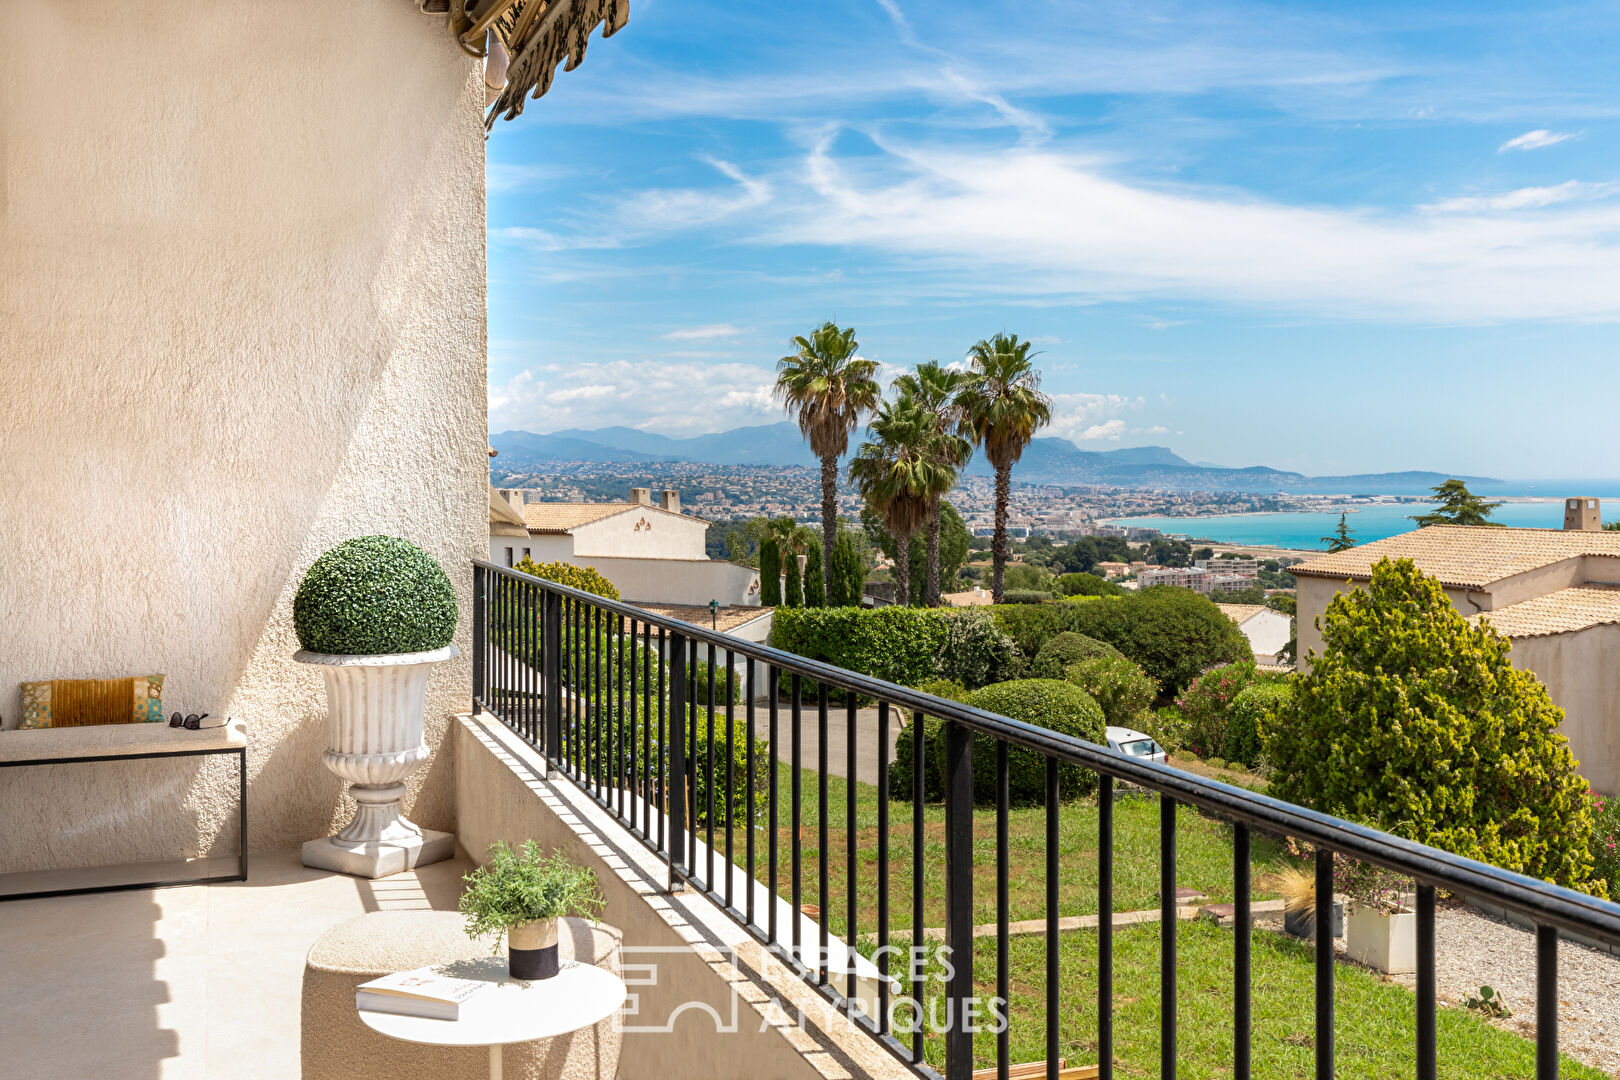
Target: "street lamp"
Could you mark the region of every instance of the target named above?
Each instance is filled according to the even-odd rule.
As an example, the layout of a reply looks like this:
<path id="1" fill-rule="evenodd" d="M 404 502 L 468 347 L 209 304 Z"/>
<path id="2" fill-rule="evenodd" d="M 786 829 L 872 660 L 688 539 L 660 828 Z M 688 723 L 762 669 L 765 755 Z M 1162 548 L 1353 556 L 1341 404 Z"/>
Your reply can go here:
<path id="1" fill-rule="evenodd" d="M 711 612 L 711 628 L 717 631 L 717 614 L 720 605 L 716 599 L 711 599 L 708 606 Z"/>

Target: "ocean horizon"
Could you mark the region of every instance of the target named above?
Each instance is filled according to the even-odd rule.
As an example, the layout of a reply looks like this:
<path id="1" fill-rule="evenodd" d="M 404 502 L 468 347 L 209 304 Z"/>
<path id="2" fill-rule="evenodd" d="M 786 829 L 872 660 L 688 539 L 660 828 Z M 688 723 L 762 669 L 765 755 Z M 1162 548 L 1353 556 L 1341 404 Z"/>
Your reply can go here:
<path id="1" fill-rule="evenodd" d="M 1338 527 L 1339 510 L 1323 512 L 1274 512 L 1186 517 L 1150 516 L 1107 519 L 1107 524 L 1159 529 L 1168 536 L 1219 543 L 1277 547 L 1311 551 L 1325 550 L 1322 539 Z M 1417 527 L 1410 518 L 1430 511 L 1431 503 L 1375 504 L 1347 508 L 1347 524 L 1356 543 L 1365 543 L 1410 531 Z M 1510 527 L 1562 529 L 1564 508 L 1563 496 L 1551 499 L 1539 492 L 1522 492 L 1512 497 L 1536 500 L 1506 502 L 1493 511 L 1491 520 Z M 1620 486 L 1605 484 L 1601 490 L 1581 489 L 1582 497 L 1607 498 L 1614 504 L 1602 506 L 1604 522 L 1620 520 Z"/>

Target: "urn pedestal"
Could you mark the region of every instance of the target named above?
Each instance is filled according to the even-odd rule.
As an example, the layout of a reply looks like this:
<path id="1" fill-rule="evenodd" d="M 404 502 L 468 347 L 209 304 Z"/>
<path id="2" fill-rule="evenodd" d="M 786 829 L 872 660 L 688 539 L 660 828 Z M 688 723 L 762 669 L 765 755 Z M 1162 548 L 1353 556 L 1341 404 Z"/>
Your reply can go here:
<path id="1" fill-rule="evenodd" d="M 400 802 L 406 791 L 405 779 L 430 756 L 424 741 L 426 683 L 435 664 L 460 655 L 454 645 L 430 651 L 387 655 L 342 655 L 297 651 L 294 660 L 322 668 L 328 707 L 328 744 L 322 760 L 333 773 L 348 782 L 357 806 L 354 818 L 335 835 L 306 842 L 302 848 L 302 864 L 375 880 L 453 856 L 454 834 L 423 829 L 402 816 Z"/>

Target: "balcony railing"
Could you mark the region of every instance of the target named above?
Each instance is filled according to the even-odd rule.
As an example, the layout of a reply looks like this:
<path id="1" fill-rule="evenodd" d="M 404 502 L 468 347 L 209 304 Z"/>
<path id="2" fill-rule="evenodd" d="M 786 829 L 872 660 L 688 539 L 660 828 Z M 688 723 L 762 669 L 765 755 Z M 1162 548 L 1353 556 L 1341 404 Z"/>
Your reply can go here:
<path id="1" fill-rule="evenodd" d="M 1064 991 L 1059 979 L 1058 862 L 1062 768 L 1077 766 L 1096 775 L 1098 785 L 1096 1035 L 1099 1076 L 1110 1079 L 1114 1065 L 1113 924 L 1114 784 L 1127 784 L 1160 796 L 1160 1075 L 1174 1077 L 1177 1057 L 1177 814 L 1184 805 L 1232 823 L 1234 908 L 1232 1076 L 1245 1080 L 1251 1073 L 1251 830 L 1296 838 L 1314 847 L 1315 926 L 1333 925 L 1333 853 L 1378 865 L 1415 881 L 1417 936 L 1415 1059 L 1418 1080 L 1437 1080 L 1435 900 L 1437 888 L 1514 911 L 1536 925 L 1536 1077 L 1558 1076 L 1557 957 L 1560 930 L 1620 947 L 1620 905 L 1040 728 L 479 561 L 475 563 L 474 702 L 519 734 L 667 862 L 670 886 L 701 890 L 902 1061 L 926 1076 L 925 1039 L 942 1037 L 947 1080 L 968 1080 L 973 1071 L 973 1029 L 960 1021 L 931 1036 L 923 1023 L 896 1024 L 890 942 L 923 943 L 926 753 L 912 753 L 911 926 L 890 925 L 889 730 L 897 708 L 907 710 L 919 739 L 925 716 L 943 721 L 944 941 L 951 963 L 943 991 L 946 1017 L 965 1017 L 974 998 L 973 817 L 994 812 L 997 844 L 996 996 L 1009 999 L 1009 754 L 1032 751 L 1044 765 L 1046 1076 L 1056 1079 Z M 877 707 L 877 925 L 858 934 L 856 777 L 858 700 Z M 829 932 L 829 833 L 837 828 L 828 801 L 829 708 L 844 709 L 846 916 L 843 942 Z M 1318 932 L 1315 945 L 1314 1076 L 1334 1078 L 1334 937 Z M 815 725 L 816 820 L 801 821 L 801 738 L 805 722 Z M 816 829 L 815 946 L 803 941 L 805 873 L 802 828 Z M 876 1005 L 856 999 L 858 959 L 842 948 L 875 943 Z M 995 799 L 975 806 L 973 757 L 993 744 Z M 1010 1030 L 1003 1024 L 996 1040 L 997 1076 L 1008 1075 Z M 791 806 L 778 805 L 778 767 L 790 767 Z M 731 744 L 739 711 L 746 749 L 739 769 Z M 924 1001 L 921 969 L 907 969 L 913 1001 Z M 791 907 L 777 899 L 783 859 L 790 879 Z M 791 761 L 779 762 L 783 734 L 790 739 Z M 804 692 L 809 682 L 817 689 L 808 716 Z M 740 705 L 730 691 L 734 679 L 744 688 Z"/>

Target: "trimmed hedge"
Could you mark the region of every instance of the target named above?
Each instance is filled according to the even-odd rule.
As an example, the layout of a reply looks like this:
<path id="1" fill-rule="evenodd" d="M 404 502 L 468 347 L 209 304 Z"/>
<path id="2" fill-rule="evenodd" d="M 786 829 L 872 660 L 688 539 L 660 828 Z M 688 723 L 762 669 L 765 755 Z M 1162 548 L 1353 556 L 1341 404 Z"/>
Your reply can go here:
<path id="1" fill-rule="evenodd" d="M 1048 591 L 1021 589 L 1004 590 L 1001 603 L 1011 605 L 1024 605 L 1043 604 L 1054 599 L 1054 594 Z"/>
<path id="2" fill-rule="evenodd" d="M 350 539 L 328 550 L 313 563 L 298 586 L 293 605 L 294 628 L 300 647 L 311 652 L 348 655 L 402 654 L 438 649 L 451 643 L 457 620 L 457 606 L 452 583 L 438 563 L 418 546 L 397 537 L 374 535 Z"/>
<path id="3" fill-rule="evenodd" d="M 512 568 L 521 572 L 608 599 L 618 601 L 621 597 L 615 585 L 595 569 L 560 561 L 538 564 L 526 556 Z"/>
<path id="4" fill-rule="evenodd" d="M 1049 605 L 1066 613 L 1065 628 L 1111 644 L 1160 682 L 1161 697 L 1174 697 L 1206 668 L 1220 663 L 1252 660 L 1252 649 L 1241 631 L 1210 599 L 1188 589 L 1154 586 L 1124 596 L 1093 599 L 1082 603 Z"/>
<path id="5" fill-rule="evenodd" d="M 1061 679 L 1070 665 L 1083 660 L 1106 656 L 1122 657 L 1121 652 L 1112 646 L 1093 638 L 1070 631 L 1064 631 L 1052 637 L 1041 649 L 1029 666 L 1030 678 Z"/>
<path id="6" fill-rule="evenodd" d="M 937 610 L 891 606 L 874 609 L 850 608 L 803 609 L 777 608 L 770 643 L 785 651 L 844 667 L 848 670 L 905 685 L 915 685 L 934 676 L 937 658 L 947 639 L 946 618 Z M 802 683 L 806 697 L 812 697 L 820 690 L 814 682 L 805 678 Z M 788 690 L 792 676 L 782 673 L 781 689 Z"/>
<path id="7" fill-rule="evenodd" d="M 990 685 L 968 695 L 967 705 L 1100 744 L 1105 742 L 1103 710 L 1083 689 L 1058 680 L 1029 679 Z M 1009 787 L 1013 803 L 1037 803 L 1045 800 L 1046 758 L 1034 751 L 1015 747 L 1009 750 Z M 990 802 L 996 799 L 997 744 L 990 735 L 976 735 L 972 747 L 975 800 Z M 1096 775 L 1076 765 L 1062 764 L 1058 771 L 1060 798 L 1070 799 L 1094 790 Z"/>
<path id="8" fill-rule="evenodd" d="M 747 785 L 747 730 L 745 717 L 735 717 L 728 736 L 725 713 L 700 708 L 692 718 L 696 725 L 695 742 L 689 740 L 687 770 L 693 820 L 700 824 L 708 821 L 710 720 L 713 725 L 714 759 L 714 824 L 721 827 L 734 817 L 737 824 L 745 827 L 750 819 L 760 820 L 769 799 L 770 744 L 766 738 L 755 739 L 755 782 L 751 800 Z M 652 778 L 656 803 L 664 807 L 669 775 L 669 757 L 659 739 L 657 712 L 643 718 L 638 701 L 633 724 L 622 729 L 618 709 L 605 710 L 594 730 L 598 748 L 596 766 L 609 783 L 639 783 L 644 772 Z M 732 760 L 733 782 L 728 803 L 725 770 L 728 752 Z M 650 749 L 652 768 L 647 767 L 646 756 Z M 764 734 L 756 722 L 756 736 Z M 633 734 L 634 748 L 629 745 Z"/>

